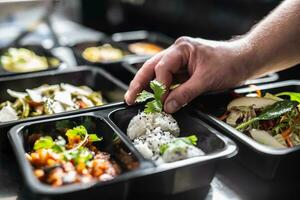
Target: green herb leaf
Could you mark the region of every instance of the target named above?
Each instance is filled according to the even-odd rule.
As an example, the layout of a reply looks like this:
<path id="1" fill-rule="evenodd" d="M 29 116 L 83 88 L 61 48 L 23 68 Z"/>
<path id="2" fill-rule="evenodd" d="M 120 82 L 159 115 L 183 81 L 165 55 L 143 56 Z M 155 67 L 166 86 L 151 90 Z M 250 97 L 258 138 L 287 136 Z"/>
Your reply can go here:
<path id="1" fill-rule="evenodd" d="M 160 147 L 160 154 L 163 155 L 168 148 L 171 148 L 184 147 L 188 145 L 195 145 L 193 146 L 197 145 L 197 143 L 198 139 L 196 135 L 192 135 L 187 137 L 182 137 L 174 139 L 174 140 L 169 143 L 165 144 Z"/>
<path id="2" fill-rule="evenodd" d="M 156 101 L 157 100 L 153 100 L 153 101 L 148 102 L 145 106 L 144 112 L 147 114 L 151 113 L 155 113 L 160 112 L 162 111 L 162 107 L 161 103 Z"/>
<path id="3" fill-rule="evenodd" d="M 300 103 L 300 93 L 292 92 L 284 92 L 274 95 L 278 97 L 279 96 L 289 96 L 291 101 L 298 101 L 296 102 Z"/>
<path id="4" fill-rule="evenodd" d="M 33 149 L 35 150 L 44 149 L 51 149 L 55 144 L 52 138 L 53 137 L 47 136 L 43 137 L 41 137 L 37 140 L 35 141 Z"/>
<path id="5" fill-rule="evenodd" d="M 160 153 L 162 156 L 167 149 L 168 149 L 169 145 L 167 144 L 163 144 L 165 145 L 160 146 Z"/>
<path id="6" fill-rule="evenodd" d="M 182 138 L 188 141 L 188 143 L 192 144 L 193 145 L 197 145 L 197 143 L 198 139 L 196 135 L 193 135 L 189 136 L 185 138 Z"/>
<path id="7" fill-rule="evenodd" d="M 137 103 L 144 102 L 150 99 L 154 99 L 154 94 L 151 93 L 147 91 L 143 90 L 138 96 L 136 100 Z"/>
<path id="8" fill-rule="evenodd" d="M 161 101 L 161 99 L 163 95 L 166 91 L 166 89 L 164 85 L 156 80 L 154 80 L 150 82 L 150 88 L 153 90 L 155 99 L 157 100 L 155 101 Z"/>
<path id="9" fill-rule="evenodd" d="M 153 93 L 148 92 L 144 90 L 138 96 L 136 100 L 136 102 L 141 103 L 139 102 L 144 102 L 150 99 L 154 99 L 146 104 L 144 112 L 147 113 L 152 113 L 161 112 L 162 110 L 163 105 L 161 99 L 163 95 L 166 91 L 166 89 L 164 85 L 155 80 L 154 80 L 150 82 L 150 87 L 153 91 Z"/>
<path id="10" fill-rule="evenodd" d="M 65 160 L 72 161 L 73 161 L 75 165 L 76 165 L 81 162 L 86 163 L 93 158 L 93 154 L 92 153 L 88 148 L 84 147 L 81 147 L 77 149 L 77 150 L 69 152 L 64 152 L 64 156 Z"/>
<path id="11" fill-rule="evenodd" d="M 236 127 L 237 130 L 242 130 L 244 129 L 253 123 L 257 121 L 264 120 L 270 120 L 275 119 L 288 112 L 292 111 L 298 104 L 298 103 L 294 101 L 284 100 L 283 101 L 279 101 L 264 109 L 260 115 L 256 117 L 251 119 L 248 121 L 243 123 Z"/>
<path id="12" fill-rule="evenodd" d="M 95 134 L 89 134 L 89 141 L 91 142 L 95 142 L 103 140 L 103 139 L 101 136 L 100 138 Z"/>
<path id="13" fill-rule="evenodd" d="M 88 134 L 86 129 L 83 125 L 75 127 L 72 129 L 67 130 L 66 135 L 68 138 L 69 139 L 74 137 L 79 136 L 82 138 L 84 138 L 86 134 Z"/>

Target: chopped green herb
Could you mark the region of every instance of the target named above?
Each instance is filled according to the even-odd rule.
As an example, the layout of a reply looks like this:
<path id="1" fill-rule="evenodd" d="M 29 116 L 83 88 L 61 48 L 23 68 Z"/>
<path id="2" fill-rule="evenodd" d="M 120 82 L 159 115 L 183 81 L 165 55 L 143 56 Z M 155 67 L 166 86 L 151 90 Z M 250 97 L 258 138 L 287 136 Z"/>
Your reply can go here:
<path id="1" fill-rule="evenodd" d="M 195 145 L 193 146 L 197 145 L 197 143 L 198 139 L 196 135 L 190 135 L 192 136 L 177 138 L 175 139 L 169 143 L 165 144 L 160 147 L 160 154 L 163 155 L 167 149 L 172 148 L 177 148 L 181 149 L 179 148 L 184 147 L 187 145 Z"/>
<path id="2" fill-rule="evenodd" d="M 100 137 L 100 138 L 95 134 L 89 134 L 89 141 L 91 142 L 95 142 L 100 141 L 104 138 Z"/>
<path id="3" fill-rule="evenodd" d="M 52 138 L 53 137 L 47 136 L 43 137 L 41 137 L 36 141 L 35 141 L 33 149 L 35 150 L 44 149 L 51 149 L 55 144 Z"/>
<path id="4" fill-rule="evenodd" d="M 136 102 L 141 103 L 139 102 L 144 102 L 148 100 L 153 99 L 153 100 L 147 103 L 146 103 L 144 112 L 147 113 L 153 113 L 162 112 L 163 106 L 162 101 L 161 99 L 164 94 L 166 91 L 166 89 L 164 85 L 159 82 L 155 80 L 154 80 L 150 82 L 150 88 L 152 89 L 153 93 L 143 90 L 138 96 L 136 100 Z"/>

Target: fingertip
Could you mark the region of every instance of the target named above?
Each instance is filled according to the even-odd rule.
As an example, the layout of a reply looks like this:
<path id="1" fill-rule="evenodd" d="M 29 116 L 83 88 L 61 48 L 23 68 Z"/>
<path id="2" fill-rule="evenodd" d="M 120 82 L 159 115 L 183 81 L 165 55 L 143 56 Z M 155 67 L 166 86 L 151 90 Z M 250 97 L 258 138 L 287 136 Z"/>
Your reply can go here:
<path id="1" fill-rule="evenodd" d="M 179 105 L 178 101 L 174 99 L 171 99 L 165 102 L 165 107 L 164 105 L 165 109 L 165 113 L 166 112 L 171 114 L 179 110 L 181 106 Z"/>
<path id="2" fill-rule="evenodd" d="M 127 91 L 124 96 L 125 103 L 128 105 L 132 105 L 132 102 L 129 97 L 129 91 Z"/>

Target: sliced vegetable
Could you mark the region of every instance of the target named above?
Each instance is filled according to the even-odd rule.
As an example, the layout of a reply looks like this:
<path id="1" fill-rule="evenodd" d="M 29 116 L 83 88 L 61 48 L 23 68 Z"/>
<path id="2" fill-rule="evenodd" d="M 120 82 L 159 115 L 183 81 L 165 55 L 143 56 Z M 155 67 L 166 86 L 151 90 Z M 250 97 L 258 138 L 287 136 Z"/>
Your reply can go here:
<path id="1" fill-rule="evenodd" d="M 264 120 L 271 120 L 277 118 L 286 113 L 291 111 L 293 109 L 298 105 L 296 102 L 292 101 L 285 100 L 283 101 L 279 101 L 268 107 L 259 115 L 257 117 L 253 118 L 248 121 L 243 123 L 236 127 L 237 130 L 241 130 L 244 129 L 251 124 L 257 121 Z"/>
<path id="2" fill-rule="evenodd" d="M 241 97 L 236 99 L 235 99 L 228 104 L 227 109 L 228 110 L 232 109 L 234 107 L 239 107 L 243 106 L 247 107 L 252 106 L 256 109 L 263 108 L 270 105 L 274 104 L 276 101 L 272 99 L 267 98 L 255 97 Z"/>
<path id="3" fill-rule="evenodd" d="M 280 143 L 273 137 L 267 132 L 262 130 L 253 129 L 249 131 L 253 139 L 260 143 L 273 147 L 278 148 L 285 148 L 285 146 L 284 146 Z"/>

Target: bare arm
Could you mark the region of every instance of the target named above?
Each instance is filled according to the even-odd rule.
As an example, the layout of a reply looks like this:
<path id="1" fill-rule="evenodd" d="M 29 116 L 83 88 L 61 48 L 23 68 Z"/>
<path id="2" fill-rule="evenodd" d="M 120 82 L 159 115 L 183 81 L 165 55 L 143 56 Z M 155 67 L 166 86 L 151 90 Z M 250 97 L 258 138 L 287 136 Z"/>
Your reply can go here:
<path id="1" fill-rule="evenodd" d="M 137 74 L 131 83 L 128 91 L 125 96 L 125 99 L 128 104 L 133 104 L 137 94 L 148 85 L 150 80 L 154 78 L 168 86 L 174 81 L 174 78 L 180 76 L 183 82 L 179 87 L 169 93 L 165 100 L 164 107 L 166 112 L 173 113 L 205 91 L 220 89 L 237 86 L 247 79 L 262 75 L 272 71 L 278 71 L 292 66 L 300 62 L 300 0 L 286 0 L 268 16 L 247 34 L 237 39 L 223 42 L 189 38 L 190 37 L 181 37 L 170 47 L 147 61 Z"/>
<path id="2" fill-rule="evenodd" d="M 300 0 L 286 0 L 279 6 L 268 16 L 263 20 L 254 28 L 248 33 L 244 39 L 250 44 L 254 55 L 255 60 L 254 64 L 250 70 L 256 75 L 260 75 L 272 71 L 277 71 L 288 68 L 300 62 Z"/>

